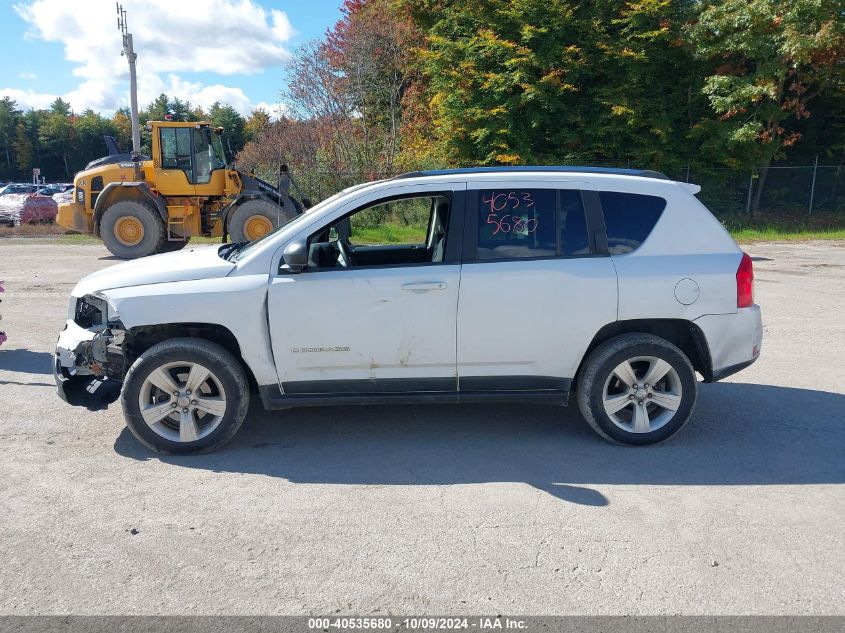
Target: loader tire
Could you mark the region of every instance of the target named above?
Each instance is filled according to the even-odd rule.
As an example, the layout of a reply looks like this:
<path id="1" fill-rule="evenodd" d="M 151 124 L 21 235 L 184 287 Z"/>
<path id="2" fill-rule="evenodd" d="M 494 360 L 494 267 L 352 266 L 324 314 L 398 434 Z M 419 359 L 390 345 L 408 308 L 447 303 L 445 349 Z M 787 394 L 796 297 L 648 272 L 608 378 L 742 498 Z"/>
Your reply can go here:
<path id="1" fill-rule="evenodd" d="M 240 204 L 231 215 L 228 225 L 228 231 L 231 236 L 232 242 L 248 242 L 260 238 L 285 223 L 296 215 L 296 211 L 289 200 L 281 207 L 270 201 L 262 199 L 253 199 Z"/>
<path id="2" fill-rule="evenodd" d="M 167 241 L 165 225 L 158 211 L 146 203 L 130 200 L 116 202 L 105 210 L 100 225 L 100 235 L 105 245 L 112 254 L 123 259 L 134 259 L 162 252 Z"/>
<path id="3" fill-rule="evenodd" d="M 186 246 L 190 242 L 191 236 L 189 236 L 183 240 L 173 241 L 169 240 L 165 241 L 163 246 L 161 252 L 174 252 L 180 250 Z"/>

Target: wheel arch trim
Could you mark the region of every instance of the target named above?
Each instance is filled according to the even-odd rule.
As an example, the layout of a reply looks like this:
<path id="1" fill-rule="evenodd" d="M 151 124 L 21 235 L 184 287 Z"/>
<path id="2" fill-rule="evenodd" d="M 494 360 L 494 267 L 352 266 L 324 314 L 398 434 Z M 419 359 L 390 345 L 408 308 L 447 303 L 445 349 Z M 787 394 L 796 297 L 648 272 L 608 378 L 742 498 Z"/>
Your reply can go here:
<path id="1" fill-rule="evenodd" d="M 100 225 L 104 213 L 113 203 L 127 199 L 134 201 L 142 200 L 150 202 L 159 213 L 163 221 L 167 223 L 168 215 L 165 201 L 161 196 L 154 194 L 146 182 L 128 181 L 108 183 L 98 196 L 94 209 L 93 218 L 94 235 L 100 236 Z M 130 198 L 114 199 L 120 191 L 126 192 L 133 191 Z"/>
<path id="2" fill-rule="evenodd" d="M 601 344 L 615 336 L 638 333 L 655 335 L 671 343 L 680 349 L 688 358 L 694 369 L 701 374 L 705 382 L 712 382 L 714 378 L 710 348 L 705 335 L 699 326 L 692 321 L 684 319 L 636 319 L 615 321 L 607 324 L 600 328 L 593 337 L 583 356 L 576 373 L 576 382 L 590 353 Z"/>
<path id="3" fill-rule="evenodd" d="M 238 338 L 227 326 L 215 323 L 185 322 L 170 323 L 153 325 L 143 325 L 131 327 L 126 330 L 123 346 L 124 360 L 124 374 L 138 357 L 158 343 L 177 338 L 194 338 L 204 340 L 218 345 L 230 353 L 241 365 L 251 387 L 257 388 L 257 381 L 253 369 L 244 357 Z"/>

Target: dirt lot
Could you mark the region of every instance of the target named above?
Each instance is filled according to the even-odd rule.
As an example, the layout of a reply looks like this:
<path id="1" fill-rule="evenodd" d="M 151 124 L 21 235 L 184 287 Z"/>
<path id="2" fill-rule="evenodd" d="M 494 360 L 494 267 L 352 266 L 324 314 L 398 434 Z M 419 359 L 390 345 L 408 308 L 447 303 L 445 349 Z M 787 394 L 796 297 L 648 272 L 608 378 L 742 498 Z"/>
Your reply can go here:
<path id="1" fill-rule="evenodd" d="M 844 614 L 845 448 L 845 243 L 759 244 L 747 248 L 756 259 L 757 295 L 766 323 L 762 361 L 723 384 L 702 386 L 698 408 L 687 430 L 663 446 L 640 449 L 614 447 L 596 438 L 573 410 L 517 406 L 368 407 L 267 414 L 255 408 L 236 439 L 222 451 L 207 456 L 162 459 L 144 451 L 124 428 L 119 407 L 95 414 L 65 405 L 55 395 L 49 365 L 72 285 L 83 275 L 113 263 L 102 246 L 5 239 L 0 240 L 0 274 L 8 289 L 0 310 L 10 339 L 0 353 L 0 613 L 153 614 L 325 613 L 642 614 Z"/>

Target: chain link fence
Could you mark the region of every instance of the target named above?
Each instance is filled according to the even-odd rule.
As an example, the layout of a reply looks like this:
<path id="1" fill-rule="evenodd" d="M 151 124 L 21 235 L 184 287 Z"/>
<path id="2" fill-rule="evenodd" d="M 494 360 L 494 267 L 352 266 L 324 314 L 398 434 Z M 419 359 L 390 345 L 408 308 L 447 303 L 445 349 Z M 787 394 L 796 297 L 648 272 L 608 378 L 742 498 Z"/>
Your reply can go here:
<path id="1" fill-rule="evenodd" d="M 699 198 L 716 214 L 737 214 L 750 213 L 755 204 L 761 213 L 774 212 L 796 214 L 845 213 L 845 165 L 825 165 L 814 163 L 809 165 L 794 165 L 774 164 L 770 166 L 764 178 L 752 172 L 745 172 L 727 169 L 691 169 L 689 181 L 703 186 Z"/>
<path id="2" fill-rule="evenodd" d="M 679 170 L 667 170 L 667 175 L 675 180 L 697 184 L 703 188 L 697 197 L 716 215 L 735 215 L 750 214 L 756 202 L 758 210 L 763 214 L 768 212 L 798 215 L 845 213 L 845 164 L 825 164 L 820 156 L 785 162 L 772 162 L 764 179 L 751 170 L 699 165 L 689 165 Z M 634 160 L 608 160 L 591 163 L 597 166 L 633 168 L 651 168 L 646 165 L 638 165 Z"/>
<path id="3" fill-rule="evenodd" d="M 697 197 L 717 216 L 729 216 L 749 214 L 760 196 L 757 208 L 761 214 L 772 213 L 795 215 L 845 214 L 845 164 L 825 164 L 819 156 L 805 161 L 771 163 L 765 178 L 752 171 L 713 166 L 690 165 L 677 170 L 665 171 L 671 179 L 698 184 L 703 188 Z M 296 174 L 297 181 L 305 194 L 315 202 L 322 200 L 345 188 L 362 182 L 392 177 L 397 174 L 382 173 L 359 174 L 313 170 Z M 591 160 L 590 165 L 600 167 L 638 168 L 649 169 L 650 165 L 639 165 L 635 160 Z"/>

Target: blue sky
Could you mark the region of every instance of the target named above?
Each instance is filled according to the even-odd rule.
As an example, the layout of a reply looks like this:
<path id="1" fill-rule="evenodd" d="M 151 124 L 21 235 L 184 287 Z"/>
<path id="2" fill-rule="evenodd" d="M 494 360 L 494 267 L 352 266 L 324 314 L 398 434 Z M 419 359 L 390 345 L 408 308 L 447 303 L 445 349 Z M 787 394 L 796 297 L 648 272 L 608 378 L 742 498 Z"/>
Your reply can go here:
<path id="1" fill-rule="evenodd" d="M 276 109 L 283 84 L 285 58 L 308 39 L 321 38 L 340 16 L 340 0 L 165 0 L 122 0 L 138 54 L 139 98 L 142 106 L 162 91 L 206 107 L 216 100 L 229 103 L 246 115 L 256 106 Z M 44 107 L 59 95 L 70 102 L 78 112 L 88 107 L 106 113 L 128 103 L 127 63 L 120 55 L 120 42 L 115 19 L 114 0 L 0 0 L 0 58 L 6 61 L 0 69 L 0 96 L 11 96 L 21 109 Z"/>

